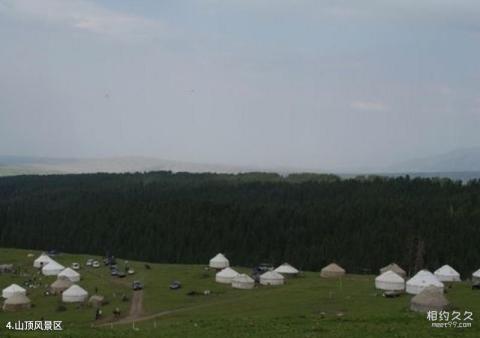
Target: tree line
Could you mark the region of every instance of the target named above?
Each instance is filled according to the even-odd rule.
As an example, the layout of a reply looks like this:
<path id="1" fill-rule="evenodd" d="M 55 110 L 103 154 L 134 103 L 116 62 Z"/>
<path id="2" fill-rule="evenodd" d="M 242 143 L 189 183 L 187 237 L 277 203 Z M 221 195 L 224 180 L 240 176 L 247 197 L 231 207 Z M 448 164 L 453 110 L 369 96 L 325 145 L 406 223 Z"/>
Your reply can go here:
<path id="1" fill-rule="evenodd" d="M 202 174 L 151 172 L 152 173 L 25 176 L 0 178 L 0 246 L 46 250 L 51 249 L 75 253 L 110 254 L 131 259 L 170 263 L 205 263 L 218 252 L 225 253 L 234 265 L 252 266 L 261 262 L 276 264 L 288 262 L 304 270 L 318 270 L 333 260 L 353 273 L 376 273 L 380 267 L 394 261 L 411 273 L 421 268 L 435 269 L 444 264 L 450 264 L 467 277 L 480 266 L 480 252 L 477 247 L 480 242 L 480 181 L 474 180 L 464 184 L 446 179 L 364 177 L 345 180 L 333 175 L 298 174 L 287 176 L 266 173 L 232 174 Z"/>

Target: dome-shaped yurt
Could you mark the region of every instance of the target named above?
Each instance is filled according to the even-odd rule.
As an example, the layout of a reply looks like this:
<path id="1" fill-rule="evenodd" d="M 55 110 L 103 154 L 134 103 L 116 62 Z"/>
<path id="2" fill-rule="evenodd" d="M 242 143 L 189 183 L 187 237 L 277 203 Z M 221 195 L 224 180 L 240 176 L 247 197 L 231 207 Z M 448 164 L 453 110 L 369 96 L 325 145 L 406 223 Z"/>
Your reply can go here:
<path id="1" fill-rule="evenodd" d="M 50 285 L 50 292 L 54 294 L 59 294 L 71 287 L 73 284 L 74 283 L 69 280 L 68 279 L 59 277 L 57 280 Z"/>
<path id="2" fill-rule="evenodd" d="M 299 270 L 287 263 L 284 263 L 276 268 L 274 271 L 281 274 L 286 277 L 291 276 L 295 276 L 299 274 Z"/>
<path id="3" fill-rule="evenodd" d="M 328 278 L 332 278 L 344 276 L 346 272 L 343 268 L 338 265 L 334 263 L 332 263 L 327 266 L 321 269 L 321 274 L 320 272 L 321 277 Z"/>
<path id="4" fill-rule="evenodd" d="M 215 278 L 216 282 L 221 283 L 227 284 L 231 284 L 233 278 L 237 276 L 239 273 L 233 269 L 229 267 L 226 268 L 222 270 L 217 273 Z"/>
<path id="5" fill-rule="evenodd" d="M 22 294 L 16 294 L 4 301 L 3 308 L 4 311 L 18 311 L 26 309 L 29 309 L 31 306 L 31 302 L 29 298 L 26 295 Z"/>
<path id="6" fill-rule="evenodd" d="M 75 303 L 84 302 L 86 301 L 88 296 L 88 292 L 79 286 L 77 285 L 72 285 L 71 287 L 66 290 L 62 293 L 62 301 L 66 303 Z"/>
<path id="7" fill-rule="evenodd" d="M 50 257 L 44 253 L 42 253 L 39 257 L 34 260 L 33 266 L 36 268 L 41 268 L 45 266 L 53 260 Z"/>
<path id="8" fill-rule="evenodd" d="M 265 285 L 283 285 L 285 281 L 285 277 L 279 273 L 274 271 L 268 271 L 260 275 L 260 284 Z"/>
<path id="9" fill-rule="evenodd" d="M 443 294 L 444 284 L 438 280 L 436 276 L 427 270 L 421 270 L 406 283 L 406 292 L 410 294 L 418 294 L 426 288 L 430 286 L 437 287 Z"/>
<path id="10" fill-rule="evenodd" d="M 255 284 L 255 281 L 249 276 L 245 274 L 240 274 L 238 275 L 232 279 L 232 284 L 231 284 L 233 288 L 242 289 L 250 289 L 254 288 Z"/>
<path id="11" fill-rule="evenodd" d="M 25 289 L 20 286 L 16 284 L 11 284 L 11 285 L 7 287 L 2 290 L 2 297 L 6 299 L 7 299 L 15 295 L 26 295 L 26 289 Z"/>
<path id="12" fill-rule="evenodd" d="M 94 295 L 90 297 L 88 301 L 88 304 L 94 307 L 98 307 L 102 306 L 105 302 L 105 298 L 103 296 L 99 295 Z"/>
<path id="13" fill-rule="evenodd" d="M 434 274 L 438 279 L 439 281 L 444 282 L 457 282 L 461 281 L 459 273 L 449 265 L 444 265 L 435 271 Z"/>
<path id="14" fill-rule="evenodd" d="M 432 286 L 427 287 L 418 294 L 411 299 L 410 306 L 410 310 L 418 312 L 438 311 L 445 310 L 449 305 L 449 303 L 442 291 L 439 288 Z"/>
<path id="15" fill-rule="evenodd" d="M 61 278 L 65 278 L 71 281 L 72 282 L 79 282 L 80 280 L 80 274 L 74 270 L 68 267 L 67 267 L 58 274 L 58 277 Z"/>
<path id="16" fill-rule="evenodd" d="M 49 263 L 42 268 L 42 274 L 46 276 L 57 276 L 60 272 L 64 270 L 65 268 L 64 266 L 53 260 L 52 259 Z"/>
<path id="17" fill-rule="evenodd" d="M 209 265 L 211 268 L 218 269 L 223 269 L 227 267 L 229 267 L 229 261 L 223 254 L 219 253 L 209 261 Z"/>
<path id="18" fill-rule="evenodd" d="M 478 270 L 473 273 L 472 274 L 472 282 L 477 283 L 479 283 L 480 281 L 480 269 Z"/>
<path id="19" fill-rule="evenodd" d="M 405 291 L 405 280 L 400 276 L 396 273 L 391 270 L 388 270 L 379 276 L 375 278 L 375 285 L 376 289 L 387 291 Z"/>

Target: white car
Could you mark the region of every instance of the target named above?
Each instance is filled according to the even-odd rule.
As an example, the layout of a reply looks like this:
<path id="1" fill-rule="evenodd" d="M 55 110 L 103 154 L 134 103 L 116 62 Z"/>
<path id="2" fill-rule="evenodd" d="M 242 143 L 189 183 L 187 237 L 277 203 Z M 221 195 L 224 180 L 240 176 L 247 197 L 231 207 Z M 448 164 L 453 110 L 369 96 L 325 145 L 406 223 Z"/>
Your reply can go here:
<path id="1" fill-rule="evenodd" d="M 92 266 L 95 268 L 99 268 L 100 267 L 100 263 L 99 262 L 95 260 L 94 262 L 93 260 Z"/>
<path id="2" fill-rule="evenodd" d="M 130 269 L 127 271 L 129 275 L 133 275 L 135 272 L 135 270 L 131 269 Z"/>
<path id="3" fill-rule="evenodd" d="M 93 261 L 95 260 L 91 259 L 88 259 L 85 265 L 88 266 L 92 266 L 93 265 Z"/>
<path id="4" fill-rule="evenodd" d="M 80 269 L 80 264 L 75 262 L 73 263 L 72 263 L 71 267 L 73 268 L 71 269 L 78 270 Z"/>

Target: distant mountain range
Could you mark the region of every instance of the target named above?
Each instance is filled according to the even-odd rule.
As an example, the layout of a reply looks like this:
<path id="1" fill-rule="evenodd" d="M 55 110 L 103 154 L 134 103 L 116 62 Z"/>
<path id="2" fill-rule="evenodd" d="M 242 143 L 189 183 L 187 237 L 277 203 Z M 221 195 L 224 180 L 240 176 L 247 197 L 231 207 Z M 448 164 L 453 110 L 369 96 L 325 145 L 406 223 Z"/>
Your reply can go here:
<path id="1" fill-rule="evenodd" d="M 168 160 L 146 157 L 123 157 L 101 158 L 88 158 L 84 159 L 68 158 L 61 159 L 33 157 L 0 156 L 0 176 L 28 174 L 67 174 L 96 173 L 100 172 L 111 173 L 161 171 L 184 172 L 208 172 L 231 173 L 255 171 L 255 169 L 246 167 L 196 163 Z"/>
<path id="2" fill-rule="evenodd" d="M 0 156 L 0 176 L 4 176 L 28 174 L 72 174 L 106 172 L 112 173 L 160 171 L 185 172 L 237 173 L 257 171 L 276 172 L 280 174 L 287 174 L 297 172 L 310 172 L 325 173 L 325 170 L 286 167 L 278 168 L 238 166 L 233 165 L 196 163 L 135 156 L 129 157 L 95 158 L 80 159 L 76 158 L 52 158 L 8 156 Z M 377 170 L 363 171 L 343 171 L 339 175 L 343 177 L 353 177 L 359 174 L 376 174 L 390 176 L 396 176 L 409 174 L 413 177 L 447 177 L 457 180 L 465 181 L 474 178 L 480 178 L 480 147 L 450 151 L 444 154 L 401 162 L 388 167 Z"/>
<path id="3" fill-rule="evenodd" d="M 475 172 L 480 171 L 480 147 L 476 147 L 474 148 L 458 149 L 439 155 L 415 159 L 399 163 L 387 168 L 387 171 L 392 172 Z"/>

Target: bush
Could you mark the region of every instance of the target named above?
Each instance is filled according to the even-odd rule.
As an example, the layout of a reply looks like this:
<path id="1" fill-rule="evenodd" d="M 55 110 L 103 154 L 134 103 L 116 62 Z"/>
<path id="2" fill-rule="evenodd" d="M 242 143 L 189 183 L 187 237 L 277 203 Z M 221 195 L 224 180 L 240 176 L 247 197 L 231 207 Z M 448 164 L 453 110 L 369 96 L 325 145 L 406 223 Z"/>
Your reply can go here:
<path id="1" fill-rule="evenodd" d="M 61 304 L 59 306 L 58 304 L 56 311 L 59 312 L 63 312 L 67 310 L 67 307 L 65 305 Z"/>

